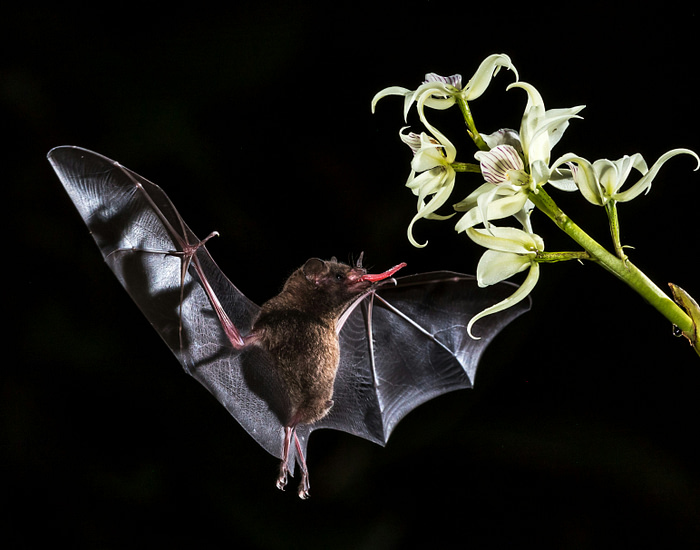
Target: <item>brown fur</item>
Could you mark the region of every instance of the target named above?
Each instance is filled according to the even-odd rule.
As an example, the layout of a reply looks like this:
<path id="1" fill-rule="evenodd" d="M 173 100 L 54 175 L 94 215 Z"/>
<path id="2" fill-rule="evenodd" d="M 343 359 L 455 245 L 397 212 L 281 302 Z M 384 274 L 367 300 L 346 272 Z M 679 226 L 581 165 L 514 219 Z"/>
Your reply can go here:
<path id="1" fill-rule="evenodd" d="M 372 284 L 365 282 L 358 283 L 355 279 L 366 272 L 360 267 L 351 267 L 333 260 L 325 262 L 313 258 L 290 276 L 280 294 L 265 303 L 254 326 L 258 344 L 270 353 L 288 392 L 290 407 L 287 425 L 294 426 L 300 423 L 313 423 L 324 417 L 332 405 L 333 386 L 340 356 L 336 325 L 337 320 L 352 300 Z"/>

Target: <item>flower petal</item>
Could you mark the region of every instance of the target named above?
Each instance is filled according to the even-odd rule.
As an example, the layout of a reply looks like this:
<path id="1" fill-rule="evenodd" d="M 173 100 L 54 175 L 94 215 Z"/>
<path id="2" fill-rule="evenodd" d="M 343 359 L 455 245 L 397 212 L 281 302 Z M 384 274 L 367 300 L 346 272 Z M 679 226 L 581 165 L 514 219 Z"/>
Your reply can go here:
<path id="1" fill-rule="evenodd" d="M 539 185 L 544 184 L 549 181 L 551 173 L 547 163 L 544 160 L 538 159 L 531 162 L 530 168 L 531 176 L 531 189 L 535 190 L 536 186 Z"/>
<path id="2" fill-rule="evenodd" d="M 509 57 L 504 54 L 494 54 L 486 58 L 481 64 L 465 88 L 465 94 L 463 94 L 464 99 L 468 101 L 480 97 L 485 91 L 490 83 L 491 79 L 497 74 L 501 67 L 505 67 L 514 72 L 517 80 L 519 76 Z"/>
<path id="3" fill-rule="evenodd" d="M 649 171 L 646 163 L 641 154 L 636 153 L 631 156 L 632 157 L 625 155 L 614 163 L 617 169 L 618 177 L 620 182 L 614 192 L 616 192 L 628 178 L 633 167 L 643 175 Z"/>
<path id="4" fill-rule="evenodd" d="M 497 131 L 491 134 L 486 135 L 481 133 L 481 136 L 484 141 L 489 147 L 491 149 L 499 145 L 509 145 L 513 147 L 522 155 L 522 147 L 519 134 L 516 130 L 504 128 Z"/>
<path id="5" fill-rule="evenodd" d="M 700 158 L 694 151 L 687 149 L 674 149 L 662 155 L 643 177 L 639 181 L 626 191 L 620 193 L 616 193 L 613 197 L 616 201 L 625 202 L 631 200 L 643 192 L 647 192 L 650 190 L 652 181 L 664 163 L 674 156 L 681 154 L 688 154 L 693 156 L 698 162 L 695 171 L 700 167 Z"/>
<path id="6" fill-rule="evenodd" d="M 593 165 L 587 160 L 572 153 L 569 153 L 559 158 L 553 165 L 553 168 L 565 163 L 569 163 L 571 168 L 573 179 L 586 200 L 597 206 L 602 206 L 609 200 L 603 196 L 601 188 L 598 182 L 597 175 Z"/>
<path id="7" fill-rule="evenodd" d="M 413 132 L 404 133 L 405 130 L 410 127 L 406 126 L 400 129 L 400 138 L 412 151 L 414 155 L 420 150 L 422 141 L 420 135 Z"/>
<path id="8" fill-rule="evenodd" d="M 444 173 L 437 170 L 435 174 L 431 171 L 426 171 L 416 176 L 414 171 L 412 171 L 412 178 L 410 176 L 405 186 L 412 190 L 413 194 L 421 197 L 421 200 L 428 195 L 436 192 L 442 186 Z"/>
<path id="9" fill-rule="evenodd" d="M 552 109 L 546 111 L 546 121 L 548 126 L 549 142 L 550 149 L 552 149 L 560 140 L 564 132 L 569 125 L 568 121 L 572 118 L 583 118 L 578 116 L 578 113 L 585 108 L 585 104 L 570 108 Z"/>
<path id="10" fill-rule="evenodd" d="M 481 194 L 490 192 L 494 189 L 494 185 L 486 182 L 476 189 L 465 198 L 459 202 L 454 204 L 453 207 L 457 212 L 465 212 L 477 205 L 478 198 Z M 498 187 L 498 191 L 504 191 L 505 187 Z"/>
<path id="11" fill-rule="evenodd" d="M 522 284 L 511 296 L 500 302 L 484 310 L 472 318 L 469 322 L 467 328 L 468 334 L 474 339 L 480 339 L 472 333 L 472 326 L 480 319 L 486 316 L 506 309 L 518 303 L 527 297 L 536 285 L 539 278 L 539 263 L 533 262 L 530 270 L 526 278 Z"/>
<path id="12" fill-rule="evenodd" d="M 563 133 L 568 126 L 569 119 L 574 118 L 581 118 L 576 114 L 585 107 L 583 105 L 568 109 L 556 109 L 534 114 L 531 123 L 530 133 L 528 137 L 527 146 L 528 159 L 531 164 L 538 160 L 549 163 L 551 149 L 560 139 Z"/>
<path id="13" fill-rule="evenodd" d="M 529 166 L 539 160 L 549 165 L 551 149 L 560 139 L 564 131 L 568 126 L 568 120 L 574 117 L 579 118 L 577 115 L 585 106 L 561 109 L 553 109 L 546 111 L 542 97 L 538 90 L 531 84 L 524 82 L 517 82 L 508 86 L 508 90 L 515 87 L 524 89 L 528 95 L 528 100 L 521 123 L 520 134 L 524 155 Z"/>
<path id="14" fill-rule="evenodd" d="M 470 228 L 466 231 L 469 238 L 479 245 L 494 250 L 505 252 L 531 256 L 536 255 L 537 251 L 544 251 L 544 242 L 540 236 L 516 228 L 491 226 L 489 230 Z"/>
<path id="15" fill-rule="evenodd" d="M 490 220 L 501 219 L 518 214 L 524 207 L 527 201 L 527 194 L 523 193 L 517 193 L 512 195 L 499 198 L 491 201 L 486 208 L 486 220 L 483 219 L 483 209 L 480 204 L 466 212 L 455 226 L 455 230 L 458 232 L 464 231 L 480 223 L 484 223 Z"/>
<path id="16" fill-rule="evenodd" d="M 462 78 L 461 74 L 457 74 L 446 77 L 441 76 L 436 73 L 429 73 L 425 75 L 425 82 L 439 82 L 453 87 L 458 90 L 462 90 Z"/>
<path id="17" fill-rule="evenodd" d="M 475 158 L 480 162 L 482 174 L 487 182 L 496 184 L 504 182 L 508 179 L 508 172 L 512 170 L 524 170 L 524 163 L 517 150 L 512 145 L 499 145 L 488 151 L 480 151 L 475 154 Z"/>
<path id="18" fill-rule="evenodd" d="M 492 285 L 502 281 L 530 267 L 532 260 L 529 256 L 514 253 L 504 252 L 489 249 L 484 252 L 478 264 L 476 276 L 479 287 L 484 287 Z"/>
<path id="19" fill-rule="evenodd" d="M 435 145 L 431 147 L 427 144 L 417 152 L 412 160 L 411 165 L 412 169 L 417 172 L 421 172 L 438 167 L 446 167 L 448 164 L 445 158 L 441 152 L 442 146 L 440 145 Z"/>
<path id="20" fill-rule="evenodd" d="M 420 218 L 438 217 L 433 212 L 445 203 L 452 191 L 454 180 L 453 178 L 451 182 L 447 182 L 445 186 L 437 191 L 431 200 L 419 207 L 417 214 L 414 216 L 409 225 L 407 231 L 408 238 L 412 245 L 418 248 L 424 248 L 427 244 L 427 240 L 425 243 L 421 244 L 416 241 L 412 234 L 413 226 Z M 445 219 L 452 216 L 450 215 L 440 219 Z"/>
<path id="21" fill-rule="evenodd" d="M 597 178 L 597 182 L 601 193 L 605 201 L 614 195 L 623 184 L 625 180 L 620 178 L 620 173 L 618 169 L 618 163 L 605 159 L 599 159 L 592 164 Z"/>
<path id="22" fill-rule="evenodd" d="M 572 153 L 567 153 L 552 163 L 549 184 L 558 189 L 564 191 L 575 191 L 579 188 L 574 179 L 574 169 L 569 164 L 569 168 L 562 168 L 562 165 L 572 162 L 579 157 L 578 157 Z"/>
<path id="23" fill-rule="evenodd" d="M 378 92 L 373 98 L 371 104 L 371 109 L 373 114 L 375 111 L 376 105 L 378 101 L 384 97 L 391 95 L 399 95 L 407 97 L 411 95 L 412 91 L 406 88 L 401 87 L 397 86 L 390 86 Z"/>

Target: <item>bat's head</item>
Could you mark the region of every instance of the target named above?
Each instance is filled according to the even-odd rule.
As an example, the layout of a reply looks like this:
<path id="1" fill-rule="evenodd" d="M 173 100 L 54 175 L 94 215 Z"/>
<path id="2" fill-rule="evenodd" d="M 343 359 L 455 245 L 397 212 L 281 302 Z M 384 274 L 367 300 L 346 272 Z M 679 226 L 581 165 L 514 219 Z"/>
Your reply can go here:
<path id="1" fill-rule="evenodd" d="M 314 294 L 324 296 L 324 300 L 332 307 L 341 306 L 367 290 L 374 284 L 389 278 L 407 264 L 401 263 L 382 273 L 374 274 L 369 273 L 361 264 L 362 255 L 356 265 L 352 266 L 339 262 L 334 258 L 326 261 L 315 258 L 308 260 L 301 269 L 306 281 L 313 290 Z"/>

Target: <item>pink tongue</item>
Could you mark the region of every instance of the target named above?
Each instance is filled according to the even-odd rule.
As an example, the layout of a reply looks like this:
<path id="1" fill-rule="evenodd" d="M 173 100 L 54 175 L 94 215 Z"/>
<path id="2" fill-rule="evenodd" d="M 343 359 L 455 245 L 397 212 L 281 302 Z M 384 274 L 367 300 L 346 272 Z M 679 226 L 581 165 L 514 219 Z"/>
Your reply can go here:
<path id="1" fill-rule="evenodd" d="M 366 274 L 362 276 L 357 280 L 362 281 L 366 281 L 373 282 L 380 281 L 389 277 L 390 277 L 400 269 L 408 265 L 404 262 L 401 263 L 382 273 L 378 274 Z"/>

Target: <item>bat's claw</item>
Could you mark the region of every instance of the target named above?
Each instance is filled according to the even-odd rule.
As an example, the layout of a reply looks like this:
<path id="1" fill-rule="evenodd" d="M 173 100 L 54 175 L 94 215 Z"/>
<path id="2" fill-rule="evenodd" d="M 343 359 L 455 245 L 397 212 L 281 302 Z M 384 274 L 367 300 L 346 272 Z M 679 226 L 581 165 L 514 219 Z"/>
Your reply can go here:
<path id="1" fill-rule="evenodd" d="M 308 471 L 303 471 L 302 475 L 302 479 L 300 484 L 298 488 L 298 494 L 299 498 L 304 499 L 308 499 L 310 495 L 310 486 L 308 476 Z"/>
<path id="2" fill-rule="evenodd" d="M 281 490 L 284 491 L 287 484 L 288 474 L 289 471 L 285 462 L 280 465 L 280 473 L 276 482 L 276 487 Z"/>
<path id="3" fill-rule="evenodd" d="M 310 485 L 308 475 L 308 471 L 302 471 L 302 478 L 297 491 L 299 498 L 304 499 L 308 499 L 310 495 Z M 277 488 L 283 491 L 285 490 L 288 480 L 289 470 L 284 462 L 280 467 L 280 472 L 276 484 Z"/>

